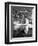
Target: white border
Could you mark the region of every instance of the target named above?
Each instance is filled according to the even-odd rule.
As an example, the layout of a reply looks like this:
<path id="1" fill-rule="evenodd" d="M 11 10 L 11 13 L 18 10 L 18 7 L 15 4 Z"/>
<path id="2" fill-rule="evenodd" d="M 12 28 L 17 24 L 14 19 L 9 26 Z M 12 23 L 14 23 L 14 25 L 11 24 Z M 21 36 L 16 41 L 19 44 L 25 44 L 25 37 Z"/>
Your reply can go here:
<path id="1" fill-rule="evenodd" d="M 35 34 L 35 14 L 36 16 L 35 9 L 37 7 L 30 5 L 14 5 L 10 4 L 9 7 L 9 40 L 10 42 L 14 42 L 25 41 L 30 41 L 35 40 L 36 35 Z M 15 6 L 26 7 L 34 7 L 33 11 L 32 12 L 32 13 L 33 25 L 32 24 L 33 28 L 33 37 L 30 37 L 26 38 L 28 37 L 19 38 L 15 38 L 11 39 L 11 6 Z"/>

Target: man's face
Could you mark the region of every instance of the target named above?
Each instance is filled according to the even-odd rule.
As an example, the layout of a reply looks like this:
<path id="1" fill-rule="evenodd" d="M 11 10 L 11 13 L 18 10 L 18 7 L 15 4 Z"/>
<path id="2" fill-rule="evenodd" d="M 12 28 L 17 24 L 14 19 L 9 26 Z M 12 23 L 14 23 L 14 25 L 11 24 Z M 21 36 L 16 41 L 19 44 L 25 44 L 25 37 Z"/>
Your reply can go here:
<path id="1" fill-rule="evenodd" d="M 21 13 L 19 13 L 14 16 L 14 21 L 20 21 L 18 22 L 24 24 L 26 22 L 25 17 L 25 15 Z"/>

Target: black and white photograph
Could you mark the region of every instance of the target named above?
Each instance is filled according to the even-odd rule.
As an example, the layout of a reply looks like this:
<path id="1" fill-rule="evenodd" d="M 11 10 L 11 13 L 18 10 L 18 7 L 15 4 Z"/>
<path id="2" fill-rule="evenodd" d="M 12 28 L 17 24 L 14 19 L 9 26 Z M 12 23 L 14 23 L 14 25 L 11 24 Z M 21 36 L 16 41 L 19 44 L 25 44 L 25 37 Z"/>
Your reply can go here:
<path id="1" fill-rule="evenodd" d="M 24 3 L 10 3 L 8 4 L 7 2 L 6 9 L 6 15 L 5 13 L 6 17 L 6 37 L 7 43 L 9 41 L 10 43 L 14 43 L 18 42 L 16 43 L 23 42 L 27 42 L 31 41 L 32 43 L 32 41 L 36 42 L 37 41 L 36 36 L 37 29 L 36 28 L 37 24 L 36 26 L 36 18 L 37 14 L 36 13 L 36 9 L 37 5 L 35 4 L 28 4 L 27 2 L 26 6 Z M 8 5 L 8 6 L 7 7 L 7 5 Z"/>

